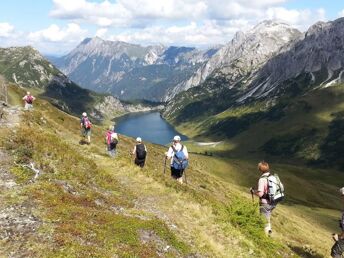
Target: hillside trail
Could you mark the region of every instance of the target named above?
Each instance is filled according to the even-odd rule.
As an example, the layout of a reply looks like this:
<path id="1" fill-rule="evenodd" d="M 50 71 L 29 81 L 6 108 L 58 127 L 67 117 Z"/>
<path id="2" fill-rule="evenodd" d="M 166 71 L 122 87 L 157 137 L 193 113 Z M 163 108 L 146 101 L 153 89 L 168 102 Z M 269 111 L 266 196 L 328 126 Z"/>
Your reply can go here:
<path id="1" fill-rule="evenodd" d="M 41 224 L 38 218 L 35 217 L 32 212 L 33 204 L 28 197 L 24 197 L 21 193 L 21 185 L 17 183 L 14 176 L 10 171 L 13 167 L 14 162 L 13 158 L 7 152 L 0 148 L 0 257 L 7 257 L 10 253 L 10 257 L 26 257 L 30 256 L 30 251 L 23 247 L 23 243 L 27 242 L 31 238 L 38 238 L 37 230 Z M 0 121 L 0 133 L 5 135 L 16 130 L 20 123 L 20 116 L 23 112 L 21 108 L 17 106 L 9 106 L 1 108 L 2 115 Z"/>
<path id="2" fill-rule="evenodd" d="M 206 205 L 195 199 L 188 190 L 192 183 L 192 177 L 190 177 L 188 185 L 180 186 L 170 178 L 169 171 L 167 167 L 165 178 L 161 181 L 162 169 L 157 165 L 155 169 L 150 169 L 146 167 L 142 169 L 134 165 L 133 158 L 128 154 L 130 150 L 124 150 L 120 141 L 118 155 L 113 159 L 108 156 L 105 151 L 105 145 L 93 142 L 90 146 L 86 145 L 81 146 L 74 135 L 72 142 L 78 149 L 93 159 L 100 168 L 110 172 L 113 174 L 121 185 L 136 197 L 134 201 L 134 207 L 129 210 L 122 209 L 122 214 L 146 214 L 142 216 L 154 217 L 165 222 L 169 229 L 181 238 L 187 244 L 197 248 L 197 253 L 195 257 L 230 257 L 247 257 L 248 253 L 253 253 L 252 247 L 254 246 L 240 231 L 227 222 L 219 223 L 218 218 L 214 215 L 212 205 Z M 168 187 L 169 184 L 177 184 L 180 190 L 177 190 L 173 187 Z M 146 160 L 149 162 L 149 155 Z M 229 230 L 232 234 L 227 234 Z"/>

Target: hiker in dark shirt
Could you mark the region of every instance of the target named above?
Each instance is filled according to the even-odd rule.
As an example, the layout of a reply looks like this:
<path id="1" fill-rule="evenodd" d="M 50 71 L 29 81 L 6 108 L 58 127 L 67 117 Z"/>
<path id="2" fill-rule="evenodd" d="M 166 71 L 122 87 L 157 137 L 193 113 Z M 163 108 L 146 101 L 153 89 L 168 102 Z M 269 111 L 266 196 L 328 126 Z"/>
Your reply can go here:
<path id="1" fill-rule="evenodd" d="M 137 137 L 136 140 L 136 144 L 133 149 L 132 154 L 135 155 L 135 164 L 141 167 L 142 168 L 144 167 L 147 153 L 147 149 L 145 145 L 142 143 L 142 139 L 139 137 Z"/>

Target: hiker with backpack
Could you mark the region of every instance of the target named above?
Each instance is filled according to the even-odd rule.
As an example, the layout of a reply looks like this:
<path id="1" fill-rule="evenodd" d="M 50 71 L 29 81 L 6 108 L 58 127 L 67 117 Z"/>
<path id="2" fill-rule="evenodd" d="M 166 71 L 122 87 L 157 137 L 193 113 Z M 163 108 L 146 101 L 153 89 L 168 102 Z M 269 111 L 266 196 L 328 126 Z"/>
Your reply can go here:
<path id="1" fill-rule="evenodd" d="M 335 242 L 331 249 L 331 256 L 335 258 L 338 258 L 343 257 L 344 253 L 344 212 L 343 210 L 341 220 L 339 220 L 339 226 L 341 229 L 341 233 L 339 234 L 332 234 L 332 237 Z M 342 189 L 339 189 L 340 194 L 344 201 L 344 187 L 340 188 Z"/>
<path id="2" fill-rule="evenodd" d="M 28 93 L 22 98 L 24 100 L 25 106 L 24 105 L 25 110 L 29 110 L 33 109 L 33 102 L 36 98 L 33 96 L 32 96 L 30 92 L 26 92 Z"/>
<path id="3" fill-rule="evenodd" d="M 114 127 L 113 125 L 110 125 L 108 130 L 107 131 L 105 136 L 105 140 L 107 145 L 107 151 L 110 157 L 114 157 L 116 154 L 116 149 L 118 142 L 118 134 L 115 132 Z"/>
<path id="4" fill-rule="evenodd" d="M 188 158 L 189 160 L 188 152 L 186 146 L 182 145 L 180 136 L 176 135 L 173 139 L 172 145 L 170 146 L 168 150 L 165 154 L 167 159 L 171 159 L 171 176 L 172 178 L 177 180 L 180 184 L 183 184 L 183 174 L 188 165 Z"/>
<path id="5" fill-rule="evenodd" d="M 259 205 L 260 203 L 260 214 L 264 216 L 266 220 L 266 225 L 265 223 L 264 231 L 267 236 L 270 236 L 272 232 L 271 223 L 271 214 L 273 210 L 276 206 L 284 197 L 284 187 L 279 178 L 277 174 L 274 175 L 270 173 L 270 169 L 268 163 L 264 161 L 258 163 L 258 169 L 261 174 L 258 183 L 258 189 L 256 190 L 252 188 L 250 189 L 252 196 L 257 195 L 260 200 Z"/>
<path id="6" fill-rule="evenodd" d="M 135 155 L 135 164 L 143 168 L 145 164 L 147 152 L 147 150 L 146 146 L 142 143 L 142 139 L 139 137 L 137 137 L 136 140 L 136 144 L 134 147 L 133 152 L 132 150 L 132 155 Z"/>
<path id="7" fill-rule="evenodd" d="M 82 117 L 80 121 L 80 125 L 82 132 L 83 137 L 85 138 L 87 135 L 87 144 L 90 144 L 91 142 L 91 130 L 92 124 L 89 119 L 86 112 L 83 112 L 82 115 Z"/>

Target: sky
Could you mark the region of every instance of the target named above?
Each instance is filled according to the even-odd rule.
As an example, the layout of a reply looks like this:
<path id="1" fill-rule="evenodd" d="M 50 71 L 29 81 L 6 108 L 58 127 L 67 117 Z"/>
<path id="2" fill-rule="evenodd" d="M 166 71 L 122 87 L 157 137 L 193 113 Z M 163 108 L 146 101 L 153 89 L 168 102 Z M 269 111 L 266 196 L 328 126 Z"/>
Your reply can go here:
<path id="1" fill-rule="evenodd" d="M 62 55 L 67 53 L 77 46 L 84 38 L 97 36 L 107 40 L 117 40 L 144 45 L 159 44 L 181 46 L 193 46 L 203 48 L 229 42 L 237 31 L 246 31 L 261 21 L 269 19 L 284 22 L 305 32 L 313 23 L 320 21 L 330 21 L 344 16 L 344 0 L 30 0 L 0 1 L 0 47 L 31 45 L 42 53 L 52 55 Z"/>

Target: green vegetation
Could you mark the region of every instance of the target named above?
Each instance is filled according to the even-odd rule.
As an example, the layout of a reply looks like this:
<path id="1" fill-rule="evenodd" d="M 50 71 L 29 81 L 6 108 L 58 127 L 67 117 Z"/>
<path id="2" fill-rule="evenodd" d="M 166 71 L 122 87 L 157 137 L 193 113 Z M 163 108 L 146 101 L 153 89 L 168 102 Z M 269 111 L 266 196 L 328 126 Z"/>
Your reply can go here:
<path id="1" fill-rule="evenodd" d="M 258 213 L 257 203 L 252 203 L 246 189 L 255 184 L 258 177 L 256 170 L 256 161 L 213 157 L 201 155 L 191 155 L 191 167 L 187 170 L 188 184 L 181 186 L 162 173 L 164 147 L 148 144 L 149 154 L 146 167 L 142 170 L 134 165 L 128 153 L 135 141 L 121 135 L 118 147 L 119 154 L 113 161 L 105 154 L 103 140 L 105 128 L 97 125 L 93 129 L 92 144 L 88 146 L 79 144 L 80 139 L 78 125 L 78 119 L 56 109 L 44 100 L 37 100 L 35 112 L 23 113 L 21 127 L 11 132 L 0 130 L 1 145 L 7 149 L 18 165 L 13 166 L 10 170 L 20 187 L 16 189 L 15 196 L 11 189 L 6 190 L 0 198 L 4 210 L 12 205 L 22 205 L 29 200 L 34 215 L 41 222 L 37 234 L 26 239 L 21 245 L 31 252 L 26 256 L 37 257 L 112 257 L 115 253 L 121 257 L 176 257 L 199 254 L 211 257 L 248 257 L 253 255 L 257 257 L 290 257 L 301 254 L 315 257 L 327 254 L 331 244 L 330 233 L 336 230 L 339 202 L 336 192 L 339 183 L 344 180 L 343 175 L 333 171 L 314 170 L 296 166 L 272 164 L 273 170 L 279 174 L 286 185 L 288 198 L 285 204 L 278 207 L 273 218 L 274 238 L 268 238 L 264 236 L 262 227 L 263 223 Z M 33 174 L 20 166 L 32 162 L 42 173 L 35 181 L 31 181 Z M 0 255 L 14 249 L 14 241 L 1 242 Z M 20 97 L 22 93 L 16 88 L 11 90 L 12 99 Z M 320 185 L 322 190 L 317 196 L 314 192 Z M 251 112 L 251 107 L 241 112 Z"/>

